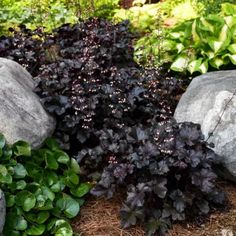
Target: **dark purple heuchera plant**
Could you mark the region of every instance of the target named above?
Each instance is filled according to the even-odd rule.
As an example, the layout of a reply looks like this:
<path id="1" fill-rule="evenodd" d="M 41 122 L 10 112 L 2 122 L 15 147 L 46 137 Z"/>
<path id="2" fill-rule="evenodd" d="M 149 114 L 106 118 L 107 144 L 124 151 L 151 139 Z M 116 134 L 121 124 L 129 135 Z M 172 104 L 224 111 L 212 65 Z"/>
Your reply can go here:
<path id="1" fill-rule="evenodd" d="M 126 227 L 136 224 L 138 220 L 144 221 L 147 227 L 148 236 L 157 233 L 164 234 L 173 221 L 184 220 L 193 215 L 200 215 L 209 213 L 211 203 L 218 204 L 224 204 L 224 194 L 215 188 L 216 176 L 212 169 L 212 164 L 217 157 L 204 141 L 199 125 L 188 123 L 177 124 L 172 117 L 177 101 L 175 97 L 183 92 L 181 81 L 166 75 L 157 70 L 147 70 L 139 68 L 132 60 L 133 50 L 131 46 L 132 36 L 129 32 L 127 22 L 114 25 L 103 20 L 91 19 L 83 23 L 72 26 L 66 25 L 56 30 L 54 36 L 49 36 L 43 45 L 56 48 L 56 60 L 41 66 L 37 81 L 36 91 L 41 97 L 44 105 L 48 111 L 56 117 L 57 121 L 56 137 L 60 140 L 64 148 L 69 150 L 77 159 L 87 175 L 94 178 L 97 172 L 99 181 L 92 191 L 95 196 L 105 195 L 111 197 L 123 187 L 127 192 L 127 198 L 121 210 L 122 227 Z"/>
<path id="2" fill-rule="evenodd" d="M 41 63 L 45 63 L 45 52 L 42 47 L 43 41 L 42 39 L 43 35 L 41 28 L 34 31 L 27 29 L 24 25 L 20 25 L 19 30 L 11 29 L 9 30 L 10 36 L 0 36 L 0 57 L 4 57 L 15 61 L 19 63 L 27 69 L 33 76 L 37 75 L 39 67 L 40 67 Z"/>

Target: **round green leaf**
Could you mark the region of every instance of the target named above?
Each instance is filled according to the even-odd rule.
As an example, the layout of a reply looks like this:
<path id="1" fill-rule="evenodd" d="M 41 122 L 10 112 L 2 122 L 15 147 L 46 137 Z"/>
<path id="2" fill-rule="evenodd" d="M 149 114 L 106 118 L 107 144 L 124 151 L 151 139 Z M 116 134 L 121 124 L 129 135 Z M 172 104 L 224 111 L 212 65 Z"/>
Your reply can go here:
<path id="1" fill-rule="evenodd" d="M 76 160 L 73 158 L 71 158 L 71 166 L 70 166 L 73 171 L 78 174 L 80 173 L 80 167 Z"/>
<path id="2" fill-rule="evenodd" d="M 74 196 L 78 197 L 82 197 L 89 192 L 91 188 L 91 184 L 87 183 L 81 183 L 78 188 L 75 189 L 71 189 L 70 191 Z"/>
<path id="3" fill-rule="evenodd" d="M 48 152 L 45 158 L 46 166 L 46 168 L 54 170 L 57 170 L 59 166 L 55 158 L 52 153 L 50 153 Z"/>
<path id="4" fill-rule="evenodd" d="M 18 162 L 14 168 L 14 177 L 17 178 L 24 178 L 27 174 L 27 172 L 25 168 L 22 164 L 19 163 Z"/>
<path id="5" fill-rule="evenodd" d="M 45 145 L 50 149 L 53 151 L 55 151 L 59 149 L 59 145 L 58 144 L 55 140 L 56 139 L 51 138 L 47 138 L 45 141 Z"/>
<path id="6" fill-rule="evenodd" d="M 22 141 L 19 141 L 13 144 L 13 151 L 16 156 L 31 156 L 31 149 L 30 145 L 26 142 Z"/>
<path id="7" fill-rule="evenodd" d="M 54 154 L 55 157 L 59 163 L 66 164 L 70 161 L 70 158 L 65 152 L 61 151 L 56 151 Z"/>
<path id="8" fill-rule="evenodd" d="M 30 211 L 33 207 L 34 209 L 34 207 L 36 203 L 36 199 L 34 195 L 30 192 L 26 190 L 21 190 L 23 191 L 18 192 L 16 196 L 16 203 L 18 206 L 22 206 L 23 210 L 26 211 Z"/>
<path id="9" fill-rule="evenodd" d="M 73 236 L 73 231 L 69 223 L 64 220 L 57 220 L 55 223 L 55 228 L 56 228 L 55 232 L 55 236 Z"/>

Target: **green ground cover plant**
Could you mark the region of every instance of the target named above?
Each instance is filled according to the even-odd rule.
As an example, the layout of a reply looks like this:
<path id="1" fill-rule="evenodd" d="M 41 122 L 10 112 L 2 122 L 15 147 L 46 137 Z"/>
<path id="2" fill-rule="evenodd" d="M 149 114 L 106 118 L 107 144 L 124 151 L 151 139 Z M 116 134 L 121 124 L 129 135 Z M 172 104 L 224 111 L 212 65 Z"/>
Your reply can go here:
<path id="1" fill-rule="evenodd" d="M 0 186 L 4 193 L 6 198 L 7 214 L 4 229 L 4 235 L 13 236 L 42 235 L 73 236 L 73 231 L 68 220 L 77 216 L 84 201 L 83 197 L 90 191 L 91 184 L 80 181 L 80 168 L 75 159 L 71 158 L 63 151 L 59 147 L 53 139 L 47 139 L 43 147 L 37 150 L 31 150 L 29 144 L 23 141 L 19 141 L 9 146 L 1 133 L 0 138 Z"/>
<path id="2" fill-rule="evenodd" d="M 72 0 L 23 0 L 19 1 L 15 0 L 2 0 L 0 3 L 0 35 L 7 34 L 8 27 L 16 27 L 21 24 L 27 25 L 27 28 L 34 29 L 39 27 L 43 27 L 45 31 L 51 32 L 53 29 L 58 27 L 63 24 L 68 23 L 74 24 L 82 19 L 85 19 L 94 16 L 105 18 L 111 18 L 113 15 L 113 10 L 119 7 L 119 0 Z"/>

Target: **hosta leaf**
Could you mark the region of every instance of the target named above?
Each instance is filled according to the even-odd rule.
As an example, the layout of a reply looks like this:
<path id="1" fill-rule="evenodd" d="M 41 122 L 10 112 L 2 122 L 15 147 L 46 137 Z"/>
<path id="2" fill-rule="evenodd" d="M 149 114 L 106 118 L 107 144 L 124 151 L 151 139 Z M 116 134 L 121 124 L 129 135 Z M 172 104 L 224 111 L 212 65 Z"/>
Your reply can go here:
<path id="1" fill-rule="evenodd" d="M 203 74 L 207 72 L 208 70 L 208 60 L 204 60 L 206 61 L 203 61 L 201 65 L 199 66 L 198 71 L 202 73 Z"/>
<path id="2" fill-rule="evenodd" d="M 189 61 L 189 59 L 187 55 L 186 56 L 182 55 L 181 55 L 179 56 L 178 56 L 172 64 L 171 67 L 171 69 L 175 71 L 182 72 L 187 68 Z"/>
<path id="3" fill-rule="evenodd" d="M 43 226 L 42 224 L 40 225 L 34 225 L 30 227 L 27 231 L 27 234 L 30 235 L 42 235 L 44 232 L 46 228 L 44 224 Z"/>
<path id="4" fill-rule="evenodd" d="M 231 16 L 236 15 L 236 8 L 235 4 L 227 3 L 228 2 L 221 4 L 221 11 L 224 15 L 228 15 Z"/>
<path id="5" fill-rule="evenodd" d="M 236 65 L 236 54 L 231 54 L 233 55 L 228 54 L 227 55 L 232 63 L 235 65 Z"/>
<path id="6" fill-rule="evenodd" d="M 224 43 L 225 42 L 213 40 L 209 40 L 209 43 L 208 43 L 211 48 L 214 52 L 215 53 L 216 53 L 223 47 Z"/>
<path id="7" fill-rule="evenodd" d="M 220 67 L 220 66 L 224 65 L 224 59 L 223 59 L 219 57 L 214 57 L 216 58 L 211 59 L 209 62 L 212 67 L 219 69 Z"/>
<path id="8" fill-rule="evenodd" d="M 200 71 L 199 70 L 200 65 L 201 67 L 202 61 L 204 59 L 200 58 L 199 59 L 192 61 L 188 64 L 188 70 L 191 74 L 196 71 Z"/>
<path id="9" fill-rule="evenodd" d="M 229 45 L 227 49 L 233 54 L 236 54 L 236 43 Z"/>
<path id="10" fill-rule="evenodd" d="M 30 145 L 26 142 L 22 141 L 17 141 L 19 142 L 14 143 L 13 147 L 13 151 L 16 156 L 31 156 L 31 149 Z"/>

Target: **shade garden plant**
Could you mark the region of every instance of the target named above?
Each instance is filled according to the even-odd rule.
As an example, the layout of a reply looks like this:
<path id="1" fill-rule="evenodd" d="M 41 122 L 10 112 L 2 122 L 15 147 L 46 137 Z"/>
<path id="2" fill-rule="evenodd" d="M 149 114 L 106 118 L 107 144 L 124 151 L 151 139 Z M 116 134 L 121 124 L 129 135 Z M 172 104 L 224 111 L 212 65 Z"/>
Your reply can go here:
<path id="1" fill-rule="evenodd" d="M 71 226 L 69 220 L 78 214 L 81 206 L 84 202 L 83 196 L 88 193 L 91 187 L 90 183 L 84 182 L 79 178 L 80 168 L 75 159 L 71 158 L 63 151 L 59 147 L 53 139 L 47 139 L 43 147 L 37 150 L 32 150 L 29 144 L 23 141 L 19 141 L 9 146 L 1 133 L 0 138 L 0 173 L 0 186 L 5 195 L 7 211 L 6 222 L 4 228 L 4 235 L 14 236 L 17 235 L 46 235 L 69 236 L 74 234 Z"/>
<path id="2" fill-rule="evenodd" d="M 54 135 L 62 147 L 80 163 L 82 175 L 92 181 L 96 181 L 96 185 L 91 191 L 92 195 L 99 196 L 113 197 L 117 192 L 125 191 L 127 196 L 121 209 L 121 223 L 123 227 L 128 227 L 142 221 L 146 227 L 148 235 L 159 234 L 165 234 L 173 222 L 187 220 L 197 216 L 207 215 L 213 207 L 225 205 L 225 194 L 215 186 L 216 176 L 212 167 L 217 157 L 204 140 L 199 125 L 191 123 L 176 123 L 173 118 L 173 112 L 178 101 L 178 96 L 182 94 L 185 86 L 185 82 L 172 76 L 163 70 L 141 68 L 134 62 L 132 44 L 133 36 L 128 29 L 128 22 L 124 22 L 114 25 L 104 20 L 92 18 L 77 25 L 65 25 L 55 30 L 53 35 L 46 35 L 43 42 L 42 47 L 46 50 L 54 48 L 55 57 L 48 60 L 43 56 L 40 62 L 39 72 L 35 79 L 36 85 L 35 92 L 39 95 L 46 110 L 56 118 L 57 122 L 56 131 Z"/>
<path id="3" fill-rule="evenodd" d="M 40 28 L 33 31 L 21 24 L 18 30 L 10 28 L 10 36 L 1 36 L 0 41 L 0 56 L 12 59 L 26 67 L 35 78 L 35 92 L 39 95 L 46 110 L 55 117 L 57 123 L 54 135 L 61 148 L 50 138 L 41 149 L 30 151 L 29 145 L 24 142 L 18 142 L 11 147 L 7 145 L 3 135 L 0 139 L 0 150 L 2 175 L 0 179 L 1 187 L 6 193 L 8 212 L 5 233 L 9 235 L 40 235 L 72 235 L 72 229 L 67 219 L 76 216 L 83 201 L 83 196 L 90 190 L 91 184 L 82 180 L 90 181 L 94 183 L 91 193 L 96 196 L 114 197 L 121 192 L 126 196 L 120 211 L 121 224 L 124 228 L 141 223 L 145 226 L 147 235 L 164 235 L 173 223 L 206 216 L 215 208 L 226 206 L 226 194 L 216 187 L 216 175 L 212 168 L 218 157 L 210 148 L 210 144 L 205 142 L 199 125 L 187 122 L 177 123 L 172 117 L 180 96 L 184 91 L 190 80 L 175 75 L 164 68 L 144 68 L 143 65 L 148 61 L 166 56 L 169 61 L 173 63 L 171 69 L 178 71 L 188 70 L 192 73 L 198 71 L 207 72 L 206 62 L 218 69 L 221 58 L 225 63 L 234 62 L 234 37 L 235 13 L 230 4 L 225 4 L 221 13 L 217 10 L 213 16 L 207 16 L 184 22 L 166 31 L 166 37 L 161 39 L 166 53 L 160 54 L 160 35 L 155 34 L 155 27 L 159 25 L 152 24 L 155 14 L 145 18 L 140 18 L 137 26 L 139 33 L 154 31 L 150 35 L 145 36 L 136 43 L 135 62 L 133 45 L 136 35 L 130 33 L 129 21 L 113 24 L 103 19 L 91 18 L 74 25 L 66 24 L 53 30 L 53 33 L 46 33 Z M 107 15 L 107 9 L 98 8 L 95 15 Z M 188 63 L 176 63 L 184 55 L 188 55 Z M 80 1 L 82 9 L 92 2 Z M 107 2 L 112 9 L 117 7 L 117 0 L 114 4 Z M 203 41 L 210 36 L 210 41 Z"/>

